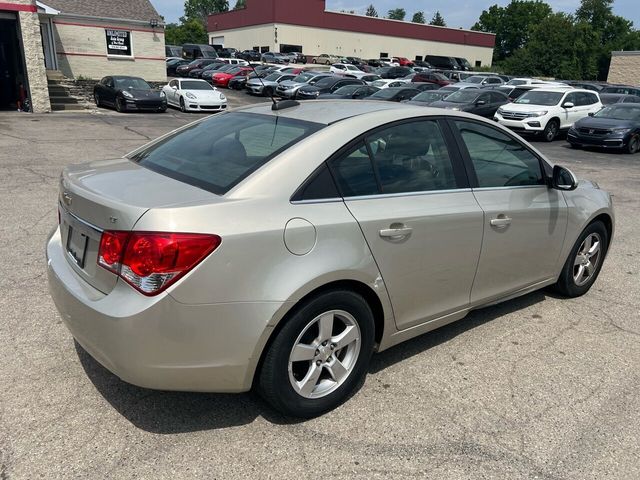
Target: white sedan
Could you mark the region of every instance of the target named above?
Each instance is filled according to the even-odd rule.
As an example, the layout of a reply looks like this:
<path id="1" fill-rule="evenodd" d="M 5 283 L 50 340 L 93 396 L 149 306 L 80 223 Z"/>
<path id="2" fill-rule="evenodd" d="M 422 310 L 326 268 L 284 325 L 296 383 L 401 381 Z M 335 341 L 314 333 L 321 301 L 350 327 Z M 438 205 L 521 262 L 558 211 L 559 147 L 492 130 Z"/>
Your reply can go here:
<path id="1" fill-rule="evenodd" d="M 204 80 L 196 79 L 174 79 L 168 85 L 164 86 L 162 90 L 166 96 L 168 105 L 179 108 L 184 112 L 194 111 L 207 112 L 224 111 L 227 107 L 227 100 L 224 94 L 219 91 Z"/>

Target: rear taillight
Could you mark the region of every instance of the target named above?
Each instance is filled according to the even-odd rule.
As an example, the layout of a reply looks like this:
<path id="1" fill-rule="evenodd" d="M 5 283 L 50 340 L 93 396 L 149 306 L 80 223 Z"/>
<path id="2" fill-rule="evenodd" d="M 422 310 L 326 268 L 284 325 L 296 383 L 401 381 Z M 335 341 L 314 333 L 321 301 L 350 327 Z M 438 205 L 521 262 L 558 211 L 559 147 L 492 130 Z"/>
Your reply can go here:
<path id="1" fill-rule="evenodd" d="M 98 256 L 98 265 L 118 275 L 132 286 L 145 295 L 157 295 L 192 269 L 221 244 L 221 238 L 217 235 L 182 233 L 105 231 L 102 235 Z"/>

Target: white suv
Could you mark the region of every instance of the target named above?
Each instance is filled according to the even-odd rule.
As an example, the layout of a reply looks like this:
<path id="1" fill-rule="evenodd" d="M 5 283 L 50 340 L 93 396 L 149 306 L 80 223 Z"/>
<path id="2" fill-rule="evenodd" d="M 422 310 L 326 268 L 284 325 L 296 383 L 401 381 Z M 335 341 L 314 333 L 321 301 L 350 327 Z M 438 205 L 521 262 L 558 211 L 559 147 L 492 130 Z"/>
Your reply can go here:
<path id="1" fill-rule="evenodd" d="M 494 120 L 507 127 L 519 133 L 525 133 L 542 134 L 543 140 L 551 142 L 561 130 L 568 130 L 576 121 L 600 110 L 603 106 L 597 93 L 593 91 L 566 87 L 555 87 L 553 88 L 536 88 L 522 95 L 512 103 L 500 107 L 495 114 Z"/>

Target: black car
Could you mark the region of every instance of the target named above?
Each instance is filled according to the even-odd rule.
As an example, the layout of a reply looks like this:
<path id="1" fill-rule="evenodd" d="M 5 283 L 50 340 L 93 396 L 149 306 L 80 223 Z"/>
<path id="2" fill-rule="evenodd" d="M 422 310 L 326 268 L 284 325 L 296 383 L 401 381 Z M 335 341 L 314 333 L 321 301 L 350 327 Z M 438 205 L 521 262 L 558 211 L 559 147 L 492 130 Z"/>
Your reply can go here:
<path id="1" fill-rule="evenodd" d="M 228 65 L 221 60 L 217 60 L 204 66 L 199 68 L 195 68 L 189 71 L 187 76 L 191 78 L 202 78 L 203 72 L 213 69 L 218 68 L 223 65 Z"/>
<path id="2" fill-rule="evenodd" d="M 218 55 L 223 58 L 236 58 L 236 56 L 238 52 L 238 50 L 234 48 L 224 48 L 218 51 Z"/>
<path id="3" fill-rule="evenodd" d="M 461 70 L 461 69 L 457 61 L 452 57 L 433 55 L 426 55 L 424 58 L 425 61 L 432 65 L 436 68 L 447 70 Z"/>
<path id="4" fill-rule="evenodd" d="M 401 102 L 412 98 L 416 96 L 420 91 L 410 86 L 404 87 L 393 87 L 382 89 L 377 92 L 369 97 L 367 99 L 374 100 L 381 100 L 397 102 Z"/>
<path id="5" fill-rule="evenodd" d="M 347 85 L 339 88 L 332 93 L 320 94 L 318 98 L 321 99 L 361 99 L 366 98 L 380 90 L 379 88 L 366 85 Z"/>
<path id="6" fill-rule="evenodd" d="M 469 71 L 471 71 L 473 68 L 466 58 L 458 57 L 454 57 L 455 62 L 456 61 L 460 68 L 460 70 Z"/>
<path id="7" fill-rule="evenodd" d="M 431 104 L 432 107 L 443 108 L 462 111 L 475 114 L 487 118 L 493 118 L 498 108 L 510 102 L 505 94 L 494 91 L 485 91 L 477 89 L 463 89 L 449 95 L 444 99 Z"/>
<path id="8" fill-rule="evenodd" d="M 189 60 L 179 59 L 173 59 L 166 62 L 166 70 L 167 76 L 171 77 L 176 76 L 176 69 L 179 67 L 184 66 L 189 64 L 190 62 Z"/>
<path id="9" fill-rule="evenodd" d="M 640 96 L 625 94 L 604 93 L 600 95 L 601 104 L 606 105 L 620 103 L 640 103 Z"/>
<path id="10" fill-rule="evenodd" d="M 118 112 L 137 111 L 143 111 L 164 112 L 167 108 L 167 103 L 165 94 L 153 89 L 146 81 L 141 78 L 128 76 L 106 76 L 94 88 L 94 98 L 96 106 L 100 107 L 105 105 L 115 107 Z"/>
<path id="11" fill-rule="evenodd" d="M 253 50 L 245 50 L 240 53 L 236 54 L 236 58 L 241 58 L 247 61 L 253 61 L 257 62 L 261 60 L 261 54 L 259 51 Z"/>
<path id="12" fill-rule="evenodd" d="M 351 85 L 357 85 L 361 86 L 365 85 L 365 82 L 361 80 L 339 76 L 330 76 L 332 77 L 327 77 L 320 80 L 314 85 L 307 85 L 303 86 L 298 90 L 297 97 L 299 99 L 315 99 L 321 94 L 332 93 L 344 86 Z"/>
<path id="13" fill-rule="evenodd" d="M 631 154 L 638 152 L 640 148 L 640 105 L 631 103 L 618 103 L 606 107 L 594 114 L 579 120 L 570 128 L 567 134 L 567 140 L 573 148 L 593 146 L 604 148 L 621 149 Z"/>
<path id="14" fill-rule="evenodd" d="M 188 77 L 191 70 L 198 69 L 202 69 L 208 65 L 215 63 L 219 63 L 218 59 L 209 58 L 211 59 L 202 58 L 194 60 L 187 64 L 176 68 L 176 72 L 177 76 L 184 77 Z"/>
<path id="15" fill-rule="evenodd" d="M 428 106 L 437 101 L 443 100 L 445 98 L 451 93 L 439 90 L 429 90 L 421 92 L 415 96 L 408 100 L 403 101 L 403 103 L 422 106 Z"/>
<path id="16" fill-rule="evenodd" d="M 600 94 L 609 94 L 607 93 L 622 94 L 633 95 L 640 96 L 640 87 L 636 87 L 625 85 L 609 85 L 600 90 Z"/>
<path id="17" fill-rule="evenodd" d="M 412 69 L 408 67 L 389 67 L 381 70 L 379 74 L 382 78 L 387 79 L 393 79 L 402 78 L 414 73 Z"/>
<path id="18" fill-rule="evenodd" d="M 414 62 L 414 66 L 424 68 L 430 69 L 434 68 L 433 65 L 428 62 L 421 60 L 415 60 Z"/>

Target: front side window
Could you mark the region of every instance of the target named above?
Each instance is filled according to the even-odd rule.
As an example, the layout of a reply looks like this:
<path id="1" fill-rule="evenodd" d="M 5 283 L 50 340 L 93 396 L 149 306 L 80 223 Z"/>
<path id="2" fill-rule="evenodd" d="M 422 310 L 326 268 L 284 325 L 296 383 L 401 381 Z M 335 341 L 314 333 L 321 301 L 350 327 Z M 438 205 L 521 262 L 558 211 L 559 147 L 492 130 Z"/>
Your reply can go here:
<path id="1" fill-rule="evenodd" d="M 545 183 L 542 173 L 539 159 L 522 144 L 498 129 L 472 122 L 456 121 L 455 123 L 466 147 L 478 181 L 478 188 L 541 185 Z"/>
<path id="2" fill-rule="evenodd" d="M 301 140 L 324 127 L 320 124 L 269 115 L 234 112 L 220 114 L 188 127 L 150 146 L 130 157 L 131 160 L 153 171 L 217 194 L 223 195 L 258 168 L 265 164 L 275 156 Z"/>
<path id="3" fill-rule="evenodd" d="M 373 156 L 373 160 L 379 176 L 382 194 L 430 191 L 456 188 L 457 184 L 448 150 L 442 133 L 437 121 L 417 121 L 397 125 L 381 130 L 368 137 L 366 141 Z"/>

